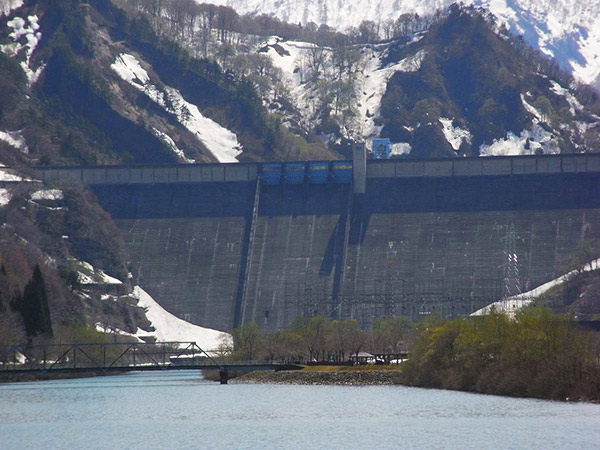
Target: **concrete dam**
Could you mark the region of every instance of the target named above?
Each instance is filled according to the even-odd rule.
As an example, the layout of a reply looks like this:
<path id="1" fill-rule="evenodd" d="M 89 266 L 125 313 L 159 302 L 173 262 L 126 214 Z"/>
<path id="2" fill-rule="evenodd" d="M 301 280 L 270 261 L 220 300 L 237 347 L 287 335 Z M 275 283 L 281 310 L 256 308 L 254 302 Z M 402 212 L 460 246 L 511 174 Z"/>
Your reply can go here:
<path id="1" fill-rule="evenodd" d="M 350 178 L 336 178 L 334 162 L 324 162 L 328 176 L 311 178 L 312 163 L 277 164 L 258 163 L 39 169 L 37 175 L 47 181 L 88 183 L 121 231 L 131 257 L 132 272 L 137 282 L 170 312 L 196 324 L 225 331 L 254 321 L 266 333 L 288 326 L 297 316 L 323 315 L 340 319 L 355 318 L 364 327 L 372 326 L 373 318 L 404 314 L 416 321 L 433 313 L 449 317 L 468 314 L 500 298 L 528 291 L 558 276 L 583 240 L 600 236 L 600 154 L 524 157 L 466 158 L 450 160 L 354 160 Z"/>

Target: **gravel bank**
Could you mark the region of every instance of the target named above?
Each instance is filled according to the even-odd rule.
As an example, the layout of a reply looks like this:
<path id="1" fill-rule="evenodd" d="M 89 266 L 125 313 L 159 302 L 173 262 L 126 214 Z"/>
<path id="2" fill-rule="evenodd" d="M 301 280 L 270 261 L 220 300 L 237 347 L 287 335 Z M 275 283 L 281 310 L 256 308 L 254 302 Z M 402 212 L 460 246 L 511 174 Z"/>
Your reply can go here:
<path id="1" fill-rule="evenodd" d="M 309 385 L 395 385 L 400 384 L 400 372 L 387 370 L 373 370 L 371 371 L 343 371 L 329 372 L 307 371 L 287 371 L 273 372 L 259 371 L 251 372 L 237 378 L 231 379 L 230 383 L 280 384 Z"/>

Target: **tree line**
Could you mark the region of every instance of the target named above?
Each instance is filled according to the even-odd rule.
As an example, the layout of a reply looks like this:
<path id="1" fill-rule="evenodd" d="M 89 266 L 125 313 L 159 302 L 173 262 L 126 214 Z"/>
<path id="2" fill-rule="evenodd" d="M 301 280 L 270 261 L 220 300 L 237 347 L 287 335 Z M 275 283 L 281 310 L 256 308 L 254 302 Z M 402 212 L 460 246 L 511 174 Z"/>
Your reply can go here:
<path id="1" fill-rule="evenodd" d="M 221 43 L 239 41 L 239 35 L 271 36 L 275 35 L 285 39 L 299 40 L 314 43 L 320 46 L 330 46 L 375 43 L 404 37 L 426 30 L 445 13 L 441 9 L 430 15 L 421 15 L 414 13 L 401 13 L 395 18 L 390 18 L 379 21 L 364 20 L 357 27 L 350 27 L 342 32 L 325 24 L 307 23 L 289 23 L 267 14 L 253 15 L 249 14 L 241 15 L 230 7 L 206 3 L 198 3 L 193 0 L 120 0 L 115 3 L 123 7 L 146 14 L 150 18 L 155 29 L 159 35 L 165 34 L 176 41 L 193 40 L 198 42 L 203 51 L 208 52 L 211 43 L 217 41 Z"/>
<path id="2" fill-rule="evenodd" d="M 323 316 L 296 318 L 288 328 L 269 334 L 263 334 L 254 322 L 232 330 L 233 343 L 223 344 L 220 349 L 221 354 L 233 360 L 242 361 L 258 360 L 269 361 L 322 361 L 341 362 L 348 361 L 351 356 L 363 351 L 369 351 L 379 353 L 399 353 L 405 349 L 410 338 L 413 326 L 407 317 L 376 318 L 371 331 L 362 330 L 355 319 L 339 320 L 331 320 Z"/>

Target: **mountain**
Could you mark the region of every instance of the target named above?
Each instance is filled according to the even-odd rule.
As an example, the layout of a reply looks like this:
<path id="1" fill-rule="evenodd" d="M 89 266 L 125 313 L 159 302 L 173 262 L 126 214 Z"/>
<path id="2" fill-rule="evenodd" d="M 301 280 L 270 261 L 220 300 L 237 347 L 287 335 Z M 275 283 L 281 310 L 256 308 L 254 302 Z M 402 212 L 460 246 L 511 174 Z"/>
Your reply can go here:
<path id="1" fill-rule="evenodd" d="M 172 0 L 151 9 L 149 3 L 120 0 L 121 9 L 107 0 L 96 0 L 87 5 L 75 0 L 44 0 L 27 5 L 4 2 L 5 19 L 0 30 L 0 88 L 6 100 L 0 110 L 0 162 L 34 164 L 93 164 L 234 161 L 280 159 L 330 159 L 349 154 L 351 142 L 389 136 L 396 155 L 430 156 L 483 155 L 596 151 L 599 141 L 597 95 L 573 85 L 572 80 L 479 9 L 455 6 L 433 16 L 404 16 L 396 22 L 392 38 L 382 42 L 376 25 L 361 26 L 358 34 L 343 35 L 326 28 L 302 27 L 260 17 L 241 17 L 229 8 Z"/>
<path id="2" fill-rule="evenodd" d="M 575 75 L 578 80 L 600 88 L 600 2 L 596 1 L 577 2 L 565 0 L 467 0 L 461 3 L 485 8 L 491 12 L 514 33 L 522 35 L 529 44 L 543 53 L 556 59 L 564 70 Z M 432 15 L 437 9 L 450 7 L 454 0 L 295 0 L 282 1 L 278 0 L 217 0 L 212 3 L 230 6 L 241 14 L 261 15 L 266 14 L 275 16 L 287 22 L 306 24 L 313 22 L 318 25 L 323 24 L 341 30 L 359 26 L 363 21 L 385 22 L 390 19 L 397 19 L 401 14 L 414 13 L 421 15 Z"/>
<path id="3" fill-rule="evenodd" d="M 287 132 L 269 114 L 251 83 L 224 70 L 214 61 L 193 57 L 174 43 L 157 36 L 143 16 L 130 17 L 107 1 L 95 1 L 88 4 L 73 0 L 44 0 L 24 5 L 19 4 L 3 19 L 0 29 L 0 70 L 4 75 L 0 87 L 4 99 L 0 111 L 0 161 L 10 164 L 16 158 L 26 164 L 93 164 L 203 162 L 235 162 L 240 160 L 279 159 L 282 153 L 293 159 L 298 140 L 289 141 Z M 19 141 L 20 154 L 9 150 Z"/>
<path id="4" fill-rule="evenodd" d="M 272 116 L 278 117 L 288 129 L 313 144 L 323 142 L 331 149 L 348 156 L 352 142 L 387 136 L 392 140 L 394 155 L 430 156 L 491 155 L 597 151 L 600 147 L 600 105 L 597 92 L 586 85 L 577 83 L 553 61 L 513 34 L 492 15 L 480 8 L 454 5 L 433 15 L 416 16 L 408 14 L 382 23 L 365 23 L 343 35 L 326 26 L 289 24 L 265 15 L 241 16 L 228 7 L 205 4 L 188 4 L 182 0 L 170 0 L 155 9 L 144 3 L 120 0 L 130 14 L 145 14 L 157 33 L 177 42 L 191 52 L 215 59 L 223 68 L 249 81 L 256 89 Z M 424 121 L 423 112 L 430 115 Z"/>
<path id="5" fill-rule="evenodd" d="M 455 7 L 451 8 L 447 18 L 435 24 L 416 42 L 405 45 L 391 45 L 382 61 L 385 66 L 404 64 L 413 60 L 412 69 L 396 71 L 389 80 L 380 108 L 381 135 L 396 142 L 408 141 L 414 147 L 411 156 L 492 155 L 594 151 L 598 149 L 594 132 L 598 131 L 598 117 L 581 103 L 569 90 L 569 79 L 544 59 L 533 53 L 508 34 L 499 34 L 494 31 L 494 23 L 477 11 Z"/>
<path id="6" fill-rule="evenodd" d="M 281 73 L 289 92 L 290 102 L 297 107 L 287 111 L 288 125 L 293 128 L 303 127 L 320 135 L 341 151 L 345 140 L 369 140 L 375 137 L 390 137 L 395 155 L 408 154 L 419 157 L 469 155 L 494 155 L 598 151 L 600 123 L 597 93 L 573 89 L 571 77 L 560 70 L 549 60 L 505 30 L 499 30 L 494 19 L 474 8 L 454 7 L 425 26 L 413 20 L 414 28 L 423 29 L 382 43 L 322 46 L 309 42 L 270 37 L 257 44 L 258 52 L 268 56 Z"/>

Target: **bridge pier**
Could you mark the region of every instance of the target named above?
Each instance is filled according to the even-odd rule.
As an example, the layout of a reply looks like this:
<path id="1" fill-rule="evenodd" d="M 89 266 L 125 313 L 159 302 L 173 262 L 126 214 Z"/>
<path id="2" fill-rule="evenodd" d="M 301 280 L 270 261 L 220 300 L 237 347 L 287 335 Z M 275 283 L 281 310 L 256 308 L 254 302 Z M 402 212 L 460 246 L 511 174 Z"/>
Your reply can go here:
<path id="1" fill-rule="evenodd" d="M 219 371 L 220 379 L 220 384 L 228 384 L 228 371 L 226 370 L 221 370 Z"/>

